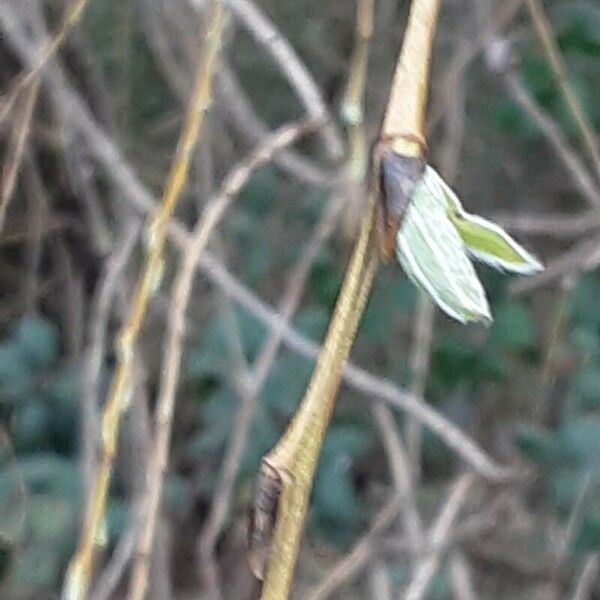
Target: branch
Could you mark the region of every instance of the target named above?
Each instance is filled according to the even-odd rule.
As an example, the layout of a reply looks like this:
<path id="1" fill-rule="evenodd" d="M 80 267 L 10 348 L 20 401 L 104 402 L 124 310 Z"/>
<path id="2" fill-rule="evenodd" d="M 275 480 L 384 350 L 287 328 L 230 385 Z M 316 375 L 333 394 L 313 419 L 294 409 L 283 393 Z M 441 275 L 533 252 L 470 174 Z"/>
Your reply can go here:
<path id="1" fill-rule="evenodd" d="M 398 387 L 392 381 L 374 375 L 349 362 L 344 369 L 343 377 L 347 384 L 371 398 L 386 402 L 412 415 L 438 436 L 481 476 L 492 481 L 501 481 L 517 477 L 520 473 L 498 464 L 458 427 L 431 406 Z M 114 141 L 96 121 L 83 101 L 62 75 L 59 67 L 43 71 L 56 108 L 63 111 L 68 107 L 72 123 L 78 129 L 96 160 L 103 166 L 106 175 L 141 216 L 153 214 L 158 206 L 151 192 L 143 184 Z M 284 344 L 291 350 L 313 360 L 318 354 L 319 346 L 285 323 L 280 314 L 262 301 L 250 290 L 231 274 L 222 262 L 214 255 L 207 251 L 199 264 L 200 270 L 230 297 L 256 318 L 272 328 L 281 326 Z M 5 5 L 0 3 L 0 20 L 7 40 L 26 62 L 33 61 L 35 56 L 35 47 L 17 27 L 12 12 Z M 170 239 L 179 250 L 186 249 L 189 238 L 189 234 L 181 223 L 172 219 L 168 231 Z"/>
<path id="2" fill-rule="evenodd" d="M 554 37 L 550 23 L 539 0 L 526 0 L 525 4 L 529 11 L 536 32 L 541 42 L 557 84 L 578 127 L 583 141 L 599 175 L 600 175 L 600 149 L 594 130 L 583 109 L 578 98 L 569 82 L 568 75 L 557 43 Z"/>
<path id="3" fill-rule="evenodd" d="M 587 558 L 578 580 L 577 585 L 572 600 L 590 600 L 592 599 L 595 587 L 600 574 L 600 557 L 597 552 Z"/>
<path id="4" fill-rule="evenodd" d="M 343 155 L 343 146 L 341 137 L 331 117 L 317 85 L 308 70 L 289 43 L 276 27 L 274 23 L 250 0 L 225 0 L 227 6 L 235 17 L 242 22 L 257 43 L 269 53 L 284 75 L 304 106 L 311 120 L 324 121 L 325 125 L 322 130 L 325 149 L 332 160 L 336 161 Z M 207 0 L 187 0 L 196 8 L 201 7 Z"/>
<path id="5" fill-rule="evenodd" d="M 336 564 L 323 581 L 314 590 L 307 594 L 303 600 L 326 600 L 340 587 L 365 568 L 372 557 L 383 532 L 392 525 L 402 507 L 402 497 L 394 496 L 377 512 L 367 533 L 359 539 L 349 554 Z"/>
<path id="6" fill-rule="evenodd" d="M 280 149 L 291 144 L 307 131 L 306 123 L 283 127 L 269 138 L 228 176 L 219 195 L 208 204 L 191 237 L 187 248 L 181 258 L 181 263 L 172 288 L 172 297 L 166 336 L 166 351 L 164 355 L 156 414 L 156 437 L 146 475 L 147 493 L 147 510 L 137 551 L 137 557 L 131 580 L 130 600 L 141 600 L 146 596 L 150 560 L 165 471 L 167 466 L 175 398 L 180 368 L 185 329 L 185 316 L 191 293 L 197 265 L 213 231 L 254 170 L 269 161 L 272 155 Z"/>
<path id="7" fill-rule="evenodd" d="M 283 600 L 289 597 L 310 493 L 320 452 L 333 410 L 344 367 L 369 295 L 378 262 L 375 247 L 375 206 L 378 188 L 373 184 L 369 197 L 369 207 L 364 219 L 317 364 L 303 400 L 289 427 L 275 448 L 264 459 L 258 486 L 251 550 L 255 574 L 263 576 L 262 554 L 266 553 L 266 571 L 262 594 L 262 600 Z M 440 1 L 436 0 L 414 0 L 382 131 L 382 142 L 402 157 L 421 158 L 423 150 L 424 117 L 429 75 L 429 66 Z M 375 183 L 379 174 L 375 172 L 372 177 Z"/>
<path id="8" fill-rule="evenodd" d="M 0 195 L 0 234 L 3 230 L 7 211 L 16 186 L 19 170 L 27 144 L 27 140 L 30 131 L 33 113 L 38 98 L 39 86 L 38 81 L 32 81 L 28 88 L 22 88 L 24 97 L 22 110 L 15 120 L 7 154 L 8 158 L 3 168 Z"/>
<path id="9" fill-rule="evenodd" d="M 529 92 L 518 75 L 511 66 L 511 51 L 509 41 L 490 32 L 486 25 L 482 24 L 484 31 L 483 42 L 487 67 L 491 74 L 500 78 L 513 101 L 529 116 L 536 125 L 567 170 L 580 193 L 594 207 L 600 206 L 600 191 L 585 165 L 576 152 L 570 145 L 557 124 L 539 105 Z"/>
<path id="10" fill-rule="evenodd" d="M 451 553 L 450 560 L 450 577 L 455 600 L 476 600 L 476 595 L 473 583 L 472 570 L 470 565 L 463 553 L 459 550 L 455 550 Z"/>
<path id="11" fill-rule="evenodd" d="M 232 123 L 247 140 L 254 144 L 263 139 L 270 132 L 267 126 L 256 113 L 230 65 L 223 61 L 222 67 L 217 75 L 215 82 L 215 94 L 221 107 L 231 119 Z M 323 170 L 303 155 L 289 150 L 283 150 L 274 157 L 274 163 L 280 168 L 302 181 L 312 185 L 328 188 L 334 184 L 335 178 L 333 174 Z"/>
<path id="12" fill-rule="evenodd" d="M 411 582 L 407 589 L 399 596 L 399 600 L 424 600 L 432 579 L 441 561 L 441 555 L 451 537 L 455 522 L 463 506 L 474 479 L 472 474 L 467 474 L 460 477 L 454 485 L 446 503 L 432 527 L 428 537 L 429 544 L 435 549 L 428 554 L 415 569 L 415 573 Z"/>
<path id="13" fill-rule="evenodd" d="M 530 117 L 536 124 L 568 171 L 579 190 L 589 203 L 596 207 L 600 206 L 600 193 L 583 162 L 569 144 L 559 127 L 542 109 L 528 91 L 516 73 L 508 72 L 504 77 L 506 87 L 512 98 Z"/>
<path id="14" fill-rule="evenodd" d="M 184 125 L 170 173 L 165 186 L 162 202 L 148 229 L 148 243 L 145 262 L 142 268 L 133 301 L 131 314 L 118 336 L 118 356 L 116 370 L 112 380 L 102 419 L 102 443 L 99 469 L 87 509 L 79 547 L 71 562 L 66 578 L 64 596 L 70 600 L 86 597 L 92 574 L 97 547 L 102 545 L 104 523 L 113 463 L 117 448 L 121 416 L 127 405 L 132 385 L 132 369 L 135 347 L 151 297 L 159 286 L 164 265 L 163 252 L 168 230 L 168 224 L 187 183 L 191 159 L 211 100 L 213 75 L 217 64 L 217 59 L 225 17 L 223 6 L 219 0 L 213 0 L 211 7 L 205 43 L 198 64 L 195 82 Z"/>
<path id="15" fill-rule="evenodd" d="M 21 93 L 31 84 L 33 84 L 36 78 L 39 73 L 58 50 L 69 33 L 80 21 L 86 7 L 88 0 L 74 0 L 71 6 L 66 9 L 62 24 L 54 36 L 46 42 L 39 52 L 34 62 L 30 66 L 26 73 L 19 78 L 13 88 L 7 95 L 8 96 L 0 110 L 0 122 L 1 124 L 11 110 L 14 103 Z"/>
<path id="16" fill-rule="evenodd" d="M 574 275 L 596 269 L 600 264 L 600 238 L 597 234 L 590 238 L 586 238 L 548 264 L 543 272 L 534 275 L 526 279 L 517 280 L 509 285 L 509 291 L 514 294 L 529 292 L 540 287 L 548 285 L 566 275 Z"/>
<path id="17" fill-rule="evenodd" d="M 278 351 L 285 337 L 285 332 L 299 305 L 312 265 L 317 257 L 323 244 L 332 232 L 344 206 L 344 198 L 340 196 L 333 196 L 321 220 L 317 225 L 303 253 L 292 270 L 286 290 L 276 312 L 281 316 L 280 322 L 271 324 L 270 332 L 262 347 L 241 397 L 239 410 L 232 426 L 232 436 L 226 452 L 219 480 L 212 501 L 208 517 L 199 537 L 199 559 L 206 582 L 215 587 L 215 569 L 213 557 L 215 547 L 228 515 L 233 489 L 242 455 L 260 394 L 267 379 Z"/>
<path id="18" fill-rule="evenodd" d="M 84 361 L 84 375 L 82 384 L 81 413 L 81 437 L 85 490 L 89 492 L 92 488 L 93 477 L 96 469 L 96 441 L 98 437 L 98 410 L 99 382 L 105 350 L 107 330 L 114 299 L 123 272 L 134 249 L 140 229 L 136 220 L 132 220 L 122 231 L 114 244 L 113 250 L 106 260 L 101 278 L 94 292 L 95 300 L 90 311 L 88 332 L 89 340 Z"/>
<path id="19" fill-rule="evenodd" d="M 417 555 L 423 543 L 422 523 L 418 512 L 414 488 L 414 470 L 411 465 L 410 456 L 401 439 L 391 413 L 387 406 L 378 405 L 373 408 L 373 413 L 383 439 L 382 442 L 385 448 L 394 488 L 400 500 L 402 508 L 402 517 L 404 532 L 410 544 L 413 557 Z"/>

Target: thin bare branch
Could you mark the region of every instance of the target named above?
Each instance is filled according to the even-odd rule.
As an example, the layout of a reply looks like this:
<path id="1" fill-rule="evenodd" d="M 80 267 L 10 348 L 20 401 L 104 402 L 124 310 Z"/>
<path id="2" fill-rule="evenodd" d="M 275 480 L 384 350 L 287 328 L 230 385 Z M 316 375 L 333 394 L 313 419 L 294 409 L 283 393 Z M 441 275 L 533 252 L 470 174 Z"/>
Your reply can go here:
<path id="1" fill-rule="evenodd" d="M 142 268 L 132 304 L 132 310 L 118 337 L 118 361 L 109 392 L 102 418 L 102 441 L 100 461 L 96 479 L 87 509 L 79 547 L 73 558 L 66 576 L 64 596 L 70 600 L 82 599 L 87 596 L 93 570 L 96 551 L 102 543 L 104 523 L 113 463 L 117 448 L 121 417 L 127 406 L 132 390 L 132 369 L 136 343 L 152 296 L 160 284 L 163 268 L 163 254 L 169 222 L 188 179 L 191 160 L 212 96 L 212 83 L 225 19 L 224 6 L 217 0 L 212 3 L 204 48 L 198 63 L 194 86 L 185 121 L 171 170 L 165 186 L 162 202 L 148 229 L 148 243 L 145 263 Z"/>
<path id="2" fill-rule="evenodd" d="M 32 118 L 39 91 L 39 82 L 33 80 L 30 85 L 22 89 L 22 93 L 23 99 L 22 108 L 14 122 L 12 139 L 8 151 L 8 159 L 3 169 L 1 186 L 0 201 L 0 234 L 3 230 L 7 211 L 15 189 L 19 171 L 26 147 L 26 143 L 30 130 Z"/>
<path id="3" fill-rule="evenodd" d="M 476 596 L 473 585 L 471 568 L 464 554 L 459 550 L 453 550 L 449 560 L 449 565 L 450 577 L 453 593 L 454 600 L 476 600 Z"/>
<path id="4" fill-rule="evenodd" d="M 40 50 L 33 63 L 25 74 L 21 76 L 8 94 L 0 100 L 2 104 L 0 108 L 0 123 L 4 121 L 20 94 L 31 84 L 32 84 L 39 73 L 58 50 L 71 30 L 79 23 L 89 0 L 74 0 L 71 5 L 67 7 L 61 26 L 51 39 L 48 40 Z M 37 85 L 31 87 L 36 89 L 37 95 Z"/>
<path id="5" fill-rule="evenodd" d="M 369 578 L 369 591 L 371 600 L 393 600 L 392 587 L 389 574 L 386 565 L 383 561 L 376 561 L 370 569 Z"/>
<path id="6" fill-rule="evenodd" d="M 543 48 L 558 86 L 577 125 L 583 142 L 595 166 L 598 175 L 600 175 L 600 147 L 592 125 L 584 111 L 578 98 L 569 81 L 568 74 L 557 43 L 554 37 L 551 25 L 545 12 L 542 3 L 538 0 L 526 0 L 525 4 L 528 9 L 535 29 Z"/>
<path id="7" fill-rule="evenodd" d="M 314 590 L 307 594 L 303 600 L 325 600 L 343 585 L 359 575 L 361 571 L 365 569 L 371 558 L 382 533 L 391 526 L 402 507 L 402 498 L 395 496 L 374 516 L 370 530 L 358 540 L 350 553 L 335 565 L 329 572 L 326 577 Z"/>
<path id="8" fill-rule="evenodd" d="M 113 250 L 106 260 L 103 273 L 95 295 L 96 300 L 91 310 L 89 321 L 89 343 L 86 355 L 82 388 L 82 413 L 81 418 L 82 460 L 85 485 L 84 489 L 89 493 L 92 488 L 93 476 L 96 470 L 96 451 L 99 435 L 99 410 L 98 395 L 99 381 L 105 349 L 107 328 L 111 310 L 119 282 L 132 252 L 139 233 L 139 224 L 132 221 L 129 227 L 124 228 L 121 236 L 116 240 Z"/>
<path id="9" fill-rule="evenodd" d="M 399 595 L 399 600 L 422 600 L 426 597 L 431 581 L 441 562 L 443 549 L 450 538 L 457 518 L 464 505 L 475 477 L 471 474 L 465 474 L 454 483 L 445 505 L 439 514 L 428 535 L 428 542 L 436 549 L 426 555 L 417 567 L 412 580 L 407 589 Z"/>
<path id="10" fill-rule="evenodd" d="M 255 144 L 264 138 L 269 132 L 268 128 L 256 113 L 230 65 L 226 61 L 222 61 L 221 68 L 215 80 L 215 94 L 221 106 L 231 118 L 231 121 L 240 133 L 249 141 Z M 334 183 L 335 179 L 334 175 L 327 172 L 300 154 L 291 150 L 285 150 L 274 156 L 274 163 L 281 168 L 301 181 L 322 187 L 331 187 Z"/>
<path id="11" fill-rule="evenodd" d="M 592 233 L 600 229 L 600 210 L 589 210 L 578 214 L 527 214 L 515 215 L 501 214 L 494 219 L 511 232 L 522 233 L 532 236 L 541 236 L 562 239 L 581 238 L 587 234 Z"/>
<path id="12" fill-rule="evenodd" d="M 402 508 L 402 520 L 404 532 L 410 543 L 413 556 L 417 556 L 423 543 L 423 534 L 421 520 L 417 508 L 414 486 L 415 479 L 410 458 L 399 434 L 391 412 L 387 406 L 379 404 L 373 407 L 373 413 L 379 429 L 382 435 L 382 439 L 390 465 L 389 466 L 396 494 L 400 497 Z"/>
<path id="13" fill-rule="evenodd" d="M 166 350 L 164 356 L 156 414 L 156 438 L 146 476 L 148 501 L 144 527 L 138 544 L 137 557 L 132 576 L 129 599 L 134 600 L 143 600 L 147 590 L 150 560 L 164 477 L 167 467 L 175 398 L 180 369 L 185 329 L 185 315 L 191 293 L 197 265 L 213 231 L 254 170 L 269 161 L 272 155 L 279 149 L 290 145 L 308 130 L 306 123 L 285 126 L 271 136 L 247 159 L 234 169 L 224 182 L 221 192 L 208 204 L 190 239 L 189 244 L 181 258 L 181 263 L 173 285 L 171 308 L 168 320 Z"/>
<path id="14" fill-rule="evenodd" d="M 379 398 L 413 415 L 438 435 L 450 447 L 481 475 L 492 480 L 502 480 L 518 475 L 513 470 L 501 467 L 458 427 L 426 403 L 420 401 L 388 380 L 373 375 L 349 362 L 344 371 L 344 380 L 370 398 Z M 156 202 L 152 194 L 142 183 L 113 140 L 97 122 L 79 96 L 71 87 L 56 67 L 45 71 L 57 108 L 69 107 L 72 121 L 79 129 L 94 156 L 104 168 L 107 175 L 124 196 L 141 215 L 151 215 L 156 209 Z M 234 277 L 217 257 L 207 251 L 199 266 L 203 273 L 237 302 L 257 318 L 272 327 L 282 322 L 281 316 L 275 310 L 264 303 Z M 35 54 L 35 46 L 20 32 L 10 11 L 0 3 L 0 17 L 7 39 L 21 55 L 24 61 L 30 61 Z M 316 356 L 319 346 L 288 326 L 283 328 L 283 340 L 289 348 L 311 359 Z M 185 248 L 189 235 L 183 226 L 176 221 L 172 221 L 169 227 L 169 236 L 179 249 Z"/>
<path id="15" fill-rule="evenodd" d="M 90 600 L 109 600 L 114 597 L 116 591 L 134 553 L 140 529 L 138 523 L 132 523 L 121 537 L 107 565 L 98 576 L 97 581 L 90 596 Z"/>
<path id="16" fill-rule="evenodd" d="M 280 32 L 272 21 L 250 0 L 226 0 L 226 4 L 236 18 L 243 23 L 256 42 L 266 50 L 271 56 L 296 93 L 311 119 L 325 123 L 322 132 L 325 149 L 333 161 L 337 161 L 343 156 L 343 145 L 341 137 L 322 97 L 318 87 L 309 71 L 286 39 Z M 206 0 L 188 0 L 194 7 L 198 8 L 205 4 Z"/>
<path id="17" fill-rule="evenodd" d="M 580 158 L 570 145 L 559 127 L 551 118 L 538 104 L 524 85 L 516 73 L 507 71 L 504 80 L 508 91 L 511 97 L 536 124 L 571 176 L 573 181 L 584 198 L 593 206 L 600 207 L 600 193 L 597 186 Z"/>
<path id="18" fill-rule="evenodd" d="M 574 593 L 571 600 L 592 600 L 594 594 L 594 590 L 597 590 L 597 583 L 600 576 L 600 556 L 596 553 L 588 557 L 580 574 L 577 581 L 577 585 Z"/>
<path id="19" fill-rule="evenodd" d="M 413 328 L 413 339 L 410 358 L 411 381 L 410 392 L 415 398 L 423 398 L 429 369 L 430 354 L 433 337 L 433 330 L 435 314 L 434 306 L 425 293 L 420 292 Z M 417 480 L 420 476 L 421 466 L 421 422 L 412 418 L 406 420 L 405 431 L 405 437 L 409 454 L 414 471 L 414 475 Z"/>
<path id="20" fill-rule="evenodd" d="M 600 237 L 594 236 L 590 238 L 585 238 L 581 241 L 546 265 L 545 270 L 528 278 L 515 281 L 508 287 L 511 293 L 518 294 L 532 291 L 540 287 L 546 286 L 562 278 L 566 275 L 574 275 L 596 269 L 600 264 Z"/>

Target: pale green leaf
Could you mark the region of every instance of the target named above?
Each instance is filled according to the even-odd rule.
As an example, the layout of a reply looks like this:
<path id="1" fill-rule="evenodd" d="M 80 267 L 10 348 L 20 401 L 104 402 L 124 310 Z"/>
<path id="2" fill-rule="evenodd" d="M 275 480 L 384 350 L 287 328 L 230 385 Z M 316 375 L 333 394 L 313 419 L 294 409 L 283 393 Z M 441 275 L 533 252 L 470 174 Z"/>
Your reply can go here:
<path id="1" fill-rule="evenodd" d="M 449 217 L 467 248 L 470 254 L 479 260 L 495 268 L 526 275 L 542 271 L 543 267 L 537 259 L 514 240 L 499 226 L 483 218 L 466 212 L 456 194 L 443 180 L 432 167 L 427 167 L 425 181 L 431 194 L 446 205 Z"/>
<path id="2" fill-rule="evenodd" d="M 479 260 L 496 268 L 525 275 L 540 272 L 544 268 L 537 259 L 516 242 L 503 230 L 495 224 L 480 217 L 463 212 L 464 213 L 450 213 L 449 215 L 458 232 L 471 254 Z"/>
<path id="3" fill-rule="evenodd" d="M 467 254 L 465 246 L 448 217 L 447 208 L 440 197 L 441 189 L 435 179 L 428 176 L 432 169 L 428 169 L 415 190 L 412 200 L 397 238 L 397 258 L 410 279 L 429 294 L 436 304 L 449 315 L 461 322 L 478 321 L 491 321 L 491 315 L 485 293 Z"/>

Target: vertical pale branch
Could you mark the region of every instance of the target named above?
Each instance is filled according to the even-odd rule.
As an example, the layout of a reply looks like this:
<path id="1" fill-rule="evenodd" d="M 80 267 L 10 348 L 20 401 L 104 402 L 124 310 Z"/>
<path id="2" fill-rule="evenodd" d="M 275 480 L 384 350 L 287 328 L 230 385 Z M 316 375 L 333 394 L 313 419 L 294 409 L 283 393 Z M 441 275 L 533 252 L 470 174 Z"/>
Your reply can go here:
<path id="1" fill-rule="evenodd" d="M 348 81 L 344 97 L 341 104 L 341 115 L 347 126 L 347 143 L 348 147 L 341 189 L 340 193 L 347 197 L 346 203 L 347 209 L 344 213 L 343 227 L 347 236 L 351 238 L 356 234 L 358 224 L 362 215 L 364 199 L 364 186 L 368 160 L 364 121 L 364 101 L 370 43 L 373 31 L 374 0 L 357 0 L 357 6 L 354 48 L 351 60 Z"/>
<path id="2" fill-rule="evenodd" d="M 374 243 L 375 229 L 375 205 L 378 189 L 373 183 L 369 198 L 369 208 L 365 216 L 319 358 L 303 400 L 288 429 L 275 448 L 264 458 L 259 483 L 252 536 L 252 552 L 265 551 L 266 570 L 262 594 L 262 600 L 284 600 L 290 596 L 307 507 L 319 456 L 332 413 L 343 370 L 371 289 L 378 261 Z M 425 144 L 423 129 L 427 96 L 430 60 L 440 0 L 414 0 L 404 41 L 397 68 L 382 137 L 398 155 L 421 158 Z M 261 577 L 265 565 L 254 555 L 254 571 Z"/>
<path id="3" fill-rule="evenodd" d="M 210 7 L 206 37 L 198 63 L 195 82 L 184 125 L 170 173 L 167 180 L 161 204 L 149 226 L 146 256 L 132 304 L 132 311 L 118 338 L 118 361 L 109 392 L 102 418 L 100 463 L 93 488 L 88 498 L 87 509 L 79 546 L 67 573 L 63 595 L 67 600 L 78 600 L 86 597 L 91 579 L 96 551 L 103 543 L 107 501 L 114 459 L 117 449 L 121 416 L 132 393 L 132 371 L 134 350 L 151 297 L 159 285 L 163 268 L 163 253 L 169 222 L 188 179 L 191 160 L 212 96 L 212 84 L 225 17 L 223 6 L 219 0 L 213 0 Z"/>
<path id="4" fill-rule="evenodd" d="M 577 125 L 584 143 L 593 162 L 598 175 L 600 173 L 600 146 L 593 128 L 582 107 L 580 102 L 569 81 L 568 74 L 557 43 L 554 37 L 550 23 L 539 0 L 526 0 L 526 5 L 530 14 L 534 27 L 545 52 L 559 88 L 572 115 Z"/>
<path id="5" fill-rule="evenodd" d="M 363 210 L 365 177 L 368 163 L 367 148 L 364 123 L 364 100 L 367 76 L 367 70 L 370 44 L 373 32 L 373 25 L 375 0 L 357 0 L 357 6 L 354 48 L 351 60 L 348 81 L 344 97 L 341 104 L 341 115 L 347 126 L 347 133 L 348 153 L 346 161 L 341 193 L 347 196 L 346 203 L 347 209 L 344 213 L 344 230 L 349 237 L 354 237 Z"/>
<path id="6" fill-rule="evenodd" d="M 411 381 L 410 392 L 417 398 L 423 398 L 429 368 L 435 311 L 432 302 L 424 292 L 420 291 L 413 329 L 413 339 L 410 360 Z M 410 415 L 406 420 L 405 433 L 407 447 L 416 478 L 420 478 L 421 470 L 421 444 L 422 432 L 421 423 Z"/>

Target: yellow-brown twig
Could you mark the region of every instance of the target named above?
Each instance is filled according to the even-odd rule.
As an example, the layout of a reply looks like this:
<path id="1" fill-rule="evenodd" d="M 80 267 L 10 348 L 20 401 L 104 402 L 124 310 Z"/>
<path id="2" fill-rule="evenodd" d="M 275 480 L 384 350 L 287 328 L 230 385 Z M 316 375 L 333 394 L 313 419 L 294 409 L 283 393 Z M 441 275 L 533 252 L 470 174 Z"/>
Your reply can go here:
<path id="1" fill-rule="evenodd" d="M 89 0 L 75 0 L 66 10 L 62 25 L 53 37 L 49 39 L 40 51 L 36 64 L 32 67 L 16 81 L 15 85 L 7 95 L 8 96 L 0 110 L 0 122 L 2 122 L 9 112 L 20 94 L 34 79 L 39 72 L 59 48 L 68 34 L 80 21 Z"/>
<path id="2" fill-rule="evenodd" d="M 274 449 L 264 458 L 257 499 L 251 550 L 266 551 L 266 568 L 261 600 L 286 600 L 290 596 L 309 497 L 320 452 L 333 410 L 343 370 L 371 289 L 378 262 L 375 244 L 375 206 L 378 190 L 374 176 L 366 213 L 317 364 L 302 402 L 288 429 Z M 440 0 L 413 0 L 409 21 L 395 76 L 381 139 L 400 156 L 421 158 L 424 150 L 424 125 L 430 60 Z M 255 572 L 262 576 L 262 559 L 251 555 Z"/>
<path id="3" fill-rule="evenodd" d="M 113 463 L 117 447 L 121 416 L 126 407 L 132 386 L 132 370 L 134 350 L 151 297 L 159 285 L 163 268 L 163 253 L 169 222 L 188 179 L 190 163 L 212 96 L 212 85 L 225 18 L 224 9 L 220 0 L 212 0 L 205 39 L 198 63 L 193 91 L 189 103 L 185 122 L 165 188 L 161 204 L 148 228 L 148 239 L 145 263 L 141 272 L 132 305 L 132 311 L 118 338 L 118 361 L 103 414 L 101 428 L 101 452 L 100 463 L 94 486 L 88 498 L 86 514 L 78 550 L 71 562 L 66 578 L 63 597 L 68 600 L 79 600 L 86 597 L 93 569 L 96 550 L 103 544 L 105 515 Z"/>
<path id="4" fill-rule="evenodd" d="M 579 129 L 582 139 L 595 166 L 597 175 L 600 175 L 600 146 L 593 128 L 581 106 L 580 102 L 569 81 L 567 72 L 558 46 L 554 38 L 551 26 L 539 0 L 526 0 L 526 4 L 530 14 L 534 27 L 539 38 L 559 88 L 572 115 Z"/>

